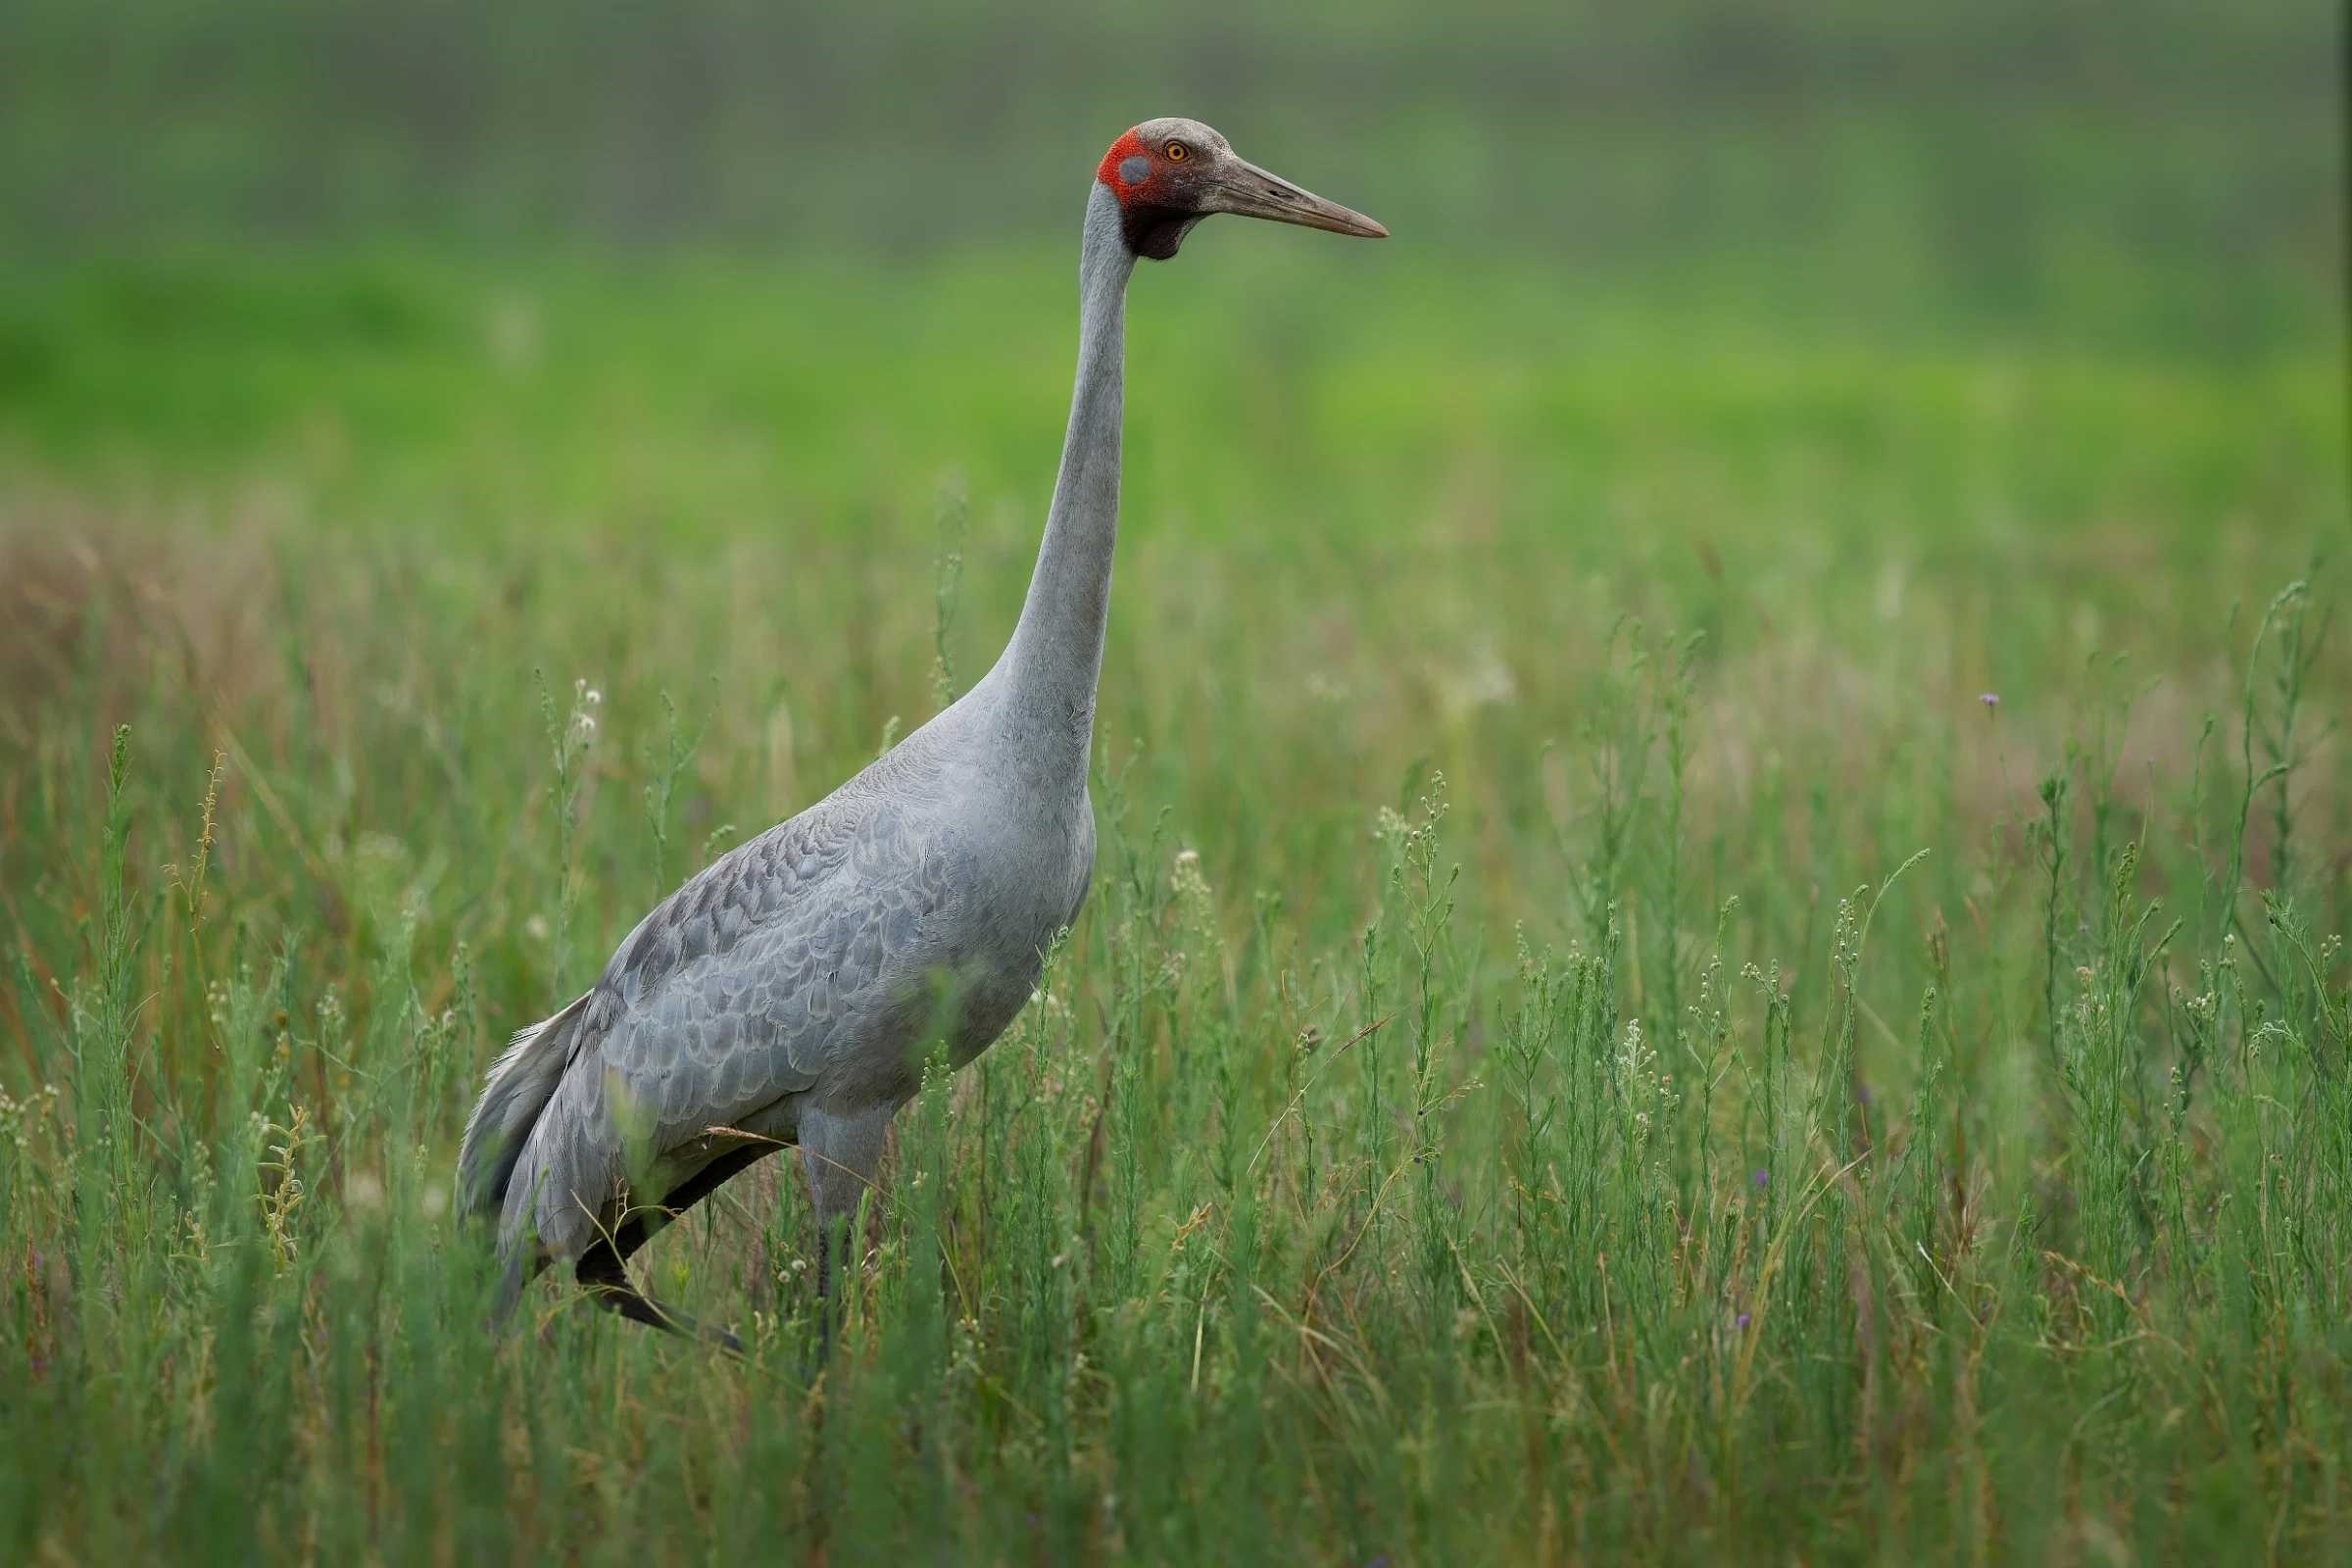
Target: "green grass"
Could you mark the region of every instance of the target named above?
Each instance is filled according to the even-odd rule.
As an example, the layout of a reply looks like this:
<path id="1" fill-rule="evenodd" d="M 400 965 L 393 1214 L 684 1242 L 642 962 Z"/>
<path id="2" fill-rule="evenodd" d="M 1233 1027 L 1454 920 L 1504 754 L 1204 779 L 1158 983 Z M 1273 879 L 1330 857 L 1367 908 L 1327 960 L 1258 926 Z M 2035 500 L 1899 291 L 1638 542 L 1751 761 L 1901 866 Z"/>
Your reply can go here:
<path id="1" fill-rule="evenodd" d="M 119 264 L 0 278 L 0 1553 L 29 1561 L 147 1558 L 1055 1560 L 2340 1560 L 2352 1555 L 2352 792 L 2343 788 L 2345 429 L 2336 316 L 2282 296 L 2293 329 L 2217 347 L 2169 334 L 1766 295 L 1731 270 L 1632 278 L 1207 233 L 1133 300 L 1127 512 L 1102 701 L 1096 889 L 1038 1001 L 982 1062 L 909 1105 L 834 1361 L 810 1383 L 810 1241 L 796 1181 L 766 1167 L 644 1254 L 661 1292 L 746 1332 L 744 1364 L 638 1331 L 541 1284 L 515 1336 L 485 1337 L 486 1260 L 447 1214 L 456 1133 L 494 1043 L 584 982 L 642 910 L 700 860 L 814 799 L 993 658 L 1027 575 L 1068 392 L 1070 256 L 977 249 L 921 267 L 348 256 Z"/>

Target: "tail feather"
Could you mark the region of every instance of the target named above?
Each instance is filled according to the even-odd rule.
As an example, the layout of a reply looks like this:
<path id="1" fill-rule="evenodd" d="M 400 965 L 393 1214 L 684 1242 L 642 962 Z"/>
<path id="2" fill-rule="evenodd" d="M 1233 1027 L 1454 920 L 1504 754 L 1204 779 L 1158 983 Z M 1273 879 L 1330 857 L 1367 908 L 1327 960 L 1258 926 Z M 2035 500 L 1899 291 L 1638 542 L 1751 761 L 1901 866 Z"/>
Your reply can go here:
<path id="1" fill-rule="evenodd" d="M 487 1072 L 482 1094 L 467 1121 L 461 1148 L 458 1180 L 461 1214 L 494 1217 L 502 1208 L 513 1174 L 532 1129 L 560 1084 L 591 993 L 582 995 L 553 1016 L 517 1032 Z"/>

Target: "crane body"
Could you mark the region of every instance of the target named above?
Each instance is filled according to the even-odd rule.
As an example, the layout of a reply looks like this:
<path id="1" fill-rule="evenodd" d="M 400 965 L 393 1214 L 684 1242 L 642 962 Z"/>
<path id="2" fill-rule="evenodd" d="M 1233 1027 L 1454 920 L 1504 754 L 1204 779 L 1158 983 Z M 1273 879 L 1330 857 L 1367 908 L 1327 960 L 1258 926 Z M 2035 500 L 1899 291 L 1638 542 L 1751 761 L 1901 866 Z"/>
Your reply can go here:
<path id="1" fill-rule="evenodd" d="M 640 1322 L 691 1328 L 630 1284 L 626 1259 L 663 1225 L 761 1156 L 787 1145 L 800 1149 L 819 1228 L 819 1290 L 829 1300 L 842 1225 L 872 1179 L 892 1115 L 917 1089 L 925 1044 L 942 1038 L 958 1068 L 998 1038 L 1033 993 L 1047 949 L 1077 914 L 1091 877 L 1096 836 L 1086 780 L 1117 527 L 1126 286 L 1138 258 L 1169 259 L 1200 219 L 1224 211 L 1377 238 L 1381 225 L 1243 163 L 1214 130 L 1171 118 L 1134 126 L 1105 154 L 1089 194 L 1081 245 L 1079 357 L 1069 423 L 1040 554 L 1018 622 L 999 662 L 964 695 L 816 805 L 719 858 L 658 906 L 621 944 L 593 987 L 553 1016 L 520 1032 L 490 1069 L 460 1152 L 461 1204 L 497 1225 L 504 1317 L 533 1274 L 560 1260 L 606 1304 Z"/>

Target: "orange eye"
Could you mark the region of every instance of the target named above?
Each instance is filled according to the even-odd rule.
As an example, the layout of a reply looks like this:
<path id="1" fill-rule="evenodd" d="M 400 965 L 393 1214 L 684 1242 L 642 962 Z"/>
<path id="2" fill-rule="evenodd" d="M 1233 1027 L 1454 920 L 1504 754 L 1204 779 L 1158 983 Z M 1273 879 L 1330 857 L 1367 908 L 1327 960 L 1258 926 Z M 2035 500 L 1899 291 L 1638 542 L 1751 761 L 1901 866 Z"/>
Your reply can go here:
<path id="1" fill-rule="evenodd" d="M 1167 160 L 1173 163 L 1184 162 L 1190 155 L 1190 150 L 1184 142 L 1171 140 L 1163 148 L 1163 153 Z"/>

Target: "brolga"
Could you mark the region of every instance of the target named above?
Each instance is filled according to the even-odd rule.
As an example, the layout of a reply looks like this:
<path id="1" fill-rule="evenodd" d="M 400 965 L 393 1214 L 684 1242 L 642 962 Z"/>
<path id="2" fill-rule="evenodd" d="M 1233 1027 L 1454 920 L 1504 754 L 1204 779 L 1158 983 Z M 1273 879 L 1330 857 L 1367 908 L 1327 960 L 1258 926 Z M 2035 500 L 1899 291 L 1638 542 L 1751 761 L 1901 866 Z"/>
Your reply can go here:
<path id="1" fill-rule="evenodd" d="M 458 1186 L 466 1212 L 496 1221 L 502 1320 L 533 1275 L 561 1263 L 602 1303 L 637 1321 L 734 1343 L 660 1306 L 632 1285 L 626 1262 L 657 1231 L 762 1156 L 789 1144 L 801 1152 L 817 1225 L 820 1321 L 829 1344 L 834 1275 L 859 1196 L 872 1182 L 892 1115 L 917 1090 L 925 1047 L 940 1040 L 958 1068 L 995 1042 L 1031 996 L 1049 947 L 1075 916 L 1089 884 L 1097 840 L 1087 781 L 1119 504 L 1124 300 L 1137 258 L 1168 261 L 1202 219 L 1224 213 L 1378 239 L 1383 225 L 1244 162 L 1210 126 L 1172 117 L 1139 123 L 1113 142 L 1094 173 L 1082 228 L 1078 360 L 1069 422 L 1036 566 L 1016 626 L 996 664 L 964 695 L 816 805 L 717 858 L 655 908 L 620 945 L 590 991 L 517 1035 L 491 1067 L 463 1138 Z"/>

